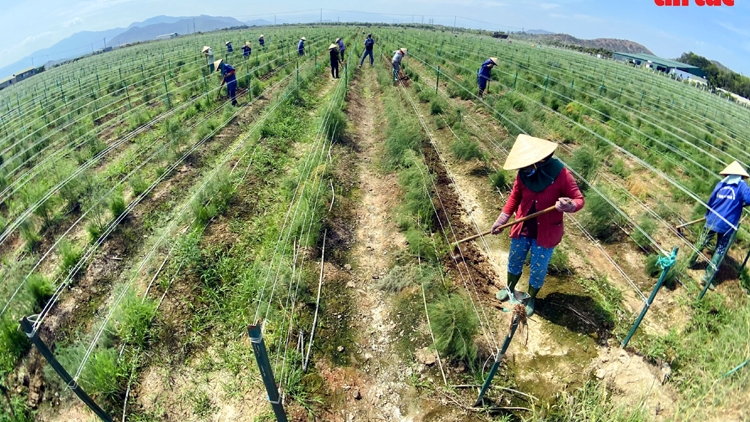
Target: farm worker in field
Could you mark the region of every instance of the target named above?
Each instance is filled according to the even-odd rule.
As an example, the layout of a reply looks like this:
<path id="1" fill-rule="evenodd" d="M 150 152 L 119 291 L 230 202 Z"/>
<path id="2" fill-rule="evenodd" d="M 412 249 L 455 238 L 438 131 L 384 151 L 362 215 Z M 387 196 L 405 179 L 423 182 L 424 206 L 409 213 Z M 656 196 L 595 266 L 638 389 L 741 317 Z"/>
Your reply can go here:
<path id="1" fill-rule="evenodd" d="M 265 52 L 265 43 L 264 36 L 265 35 L 261 34 L 258 40 L 259 44 L 264 50 Z"/>
<path id="2" fill-rule="evenodd" d="M 735 238 L 743 207 L 750 205 L 750 190 L 745 180 L 750 176 L 739 162 L 735 161 L 719 173 L 726 177 L 716 185 L 707 203 L 709 208 L 705 215 L 706 223 L 695 245 L 695 249 L 688 263 L 691 267 L 696 264 L 699 252 L 703 250 L 716 234 L 716 247 L 712 259 L 701 280 L 702 284 L 709 283 L 709 288 L 714 289 L 712 281 L 722 262 Z"/>
<path id="3" fill-rule="evenodd" d="M 372 37 L 372 34 L 368 34 L 364 42 L 365 49 L 359 65 L 360 68 L 368 55 L 370 57 L 370 61 L 371 67 L 374 62 L 373 55 L 373 51 L 374 41 Z"/>
<path id="4" fill-rule="evenodd" d="M 221 71 L 222 77 L 222 82 L 219 89 L 226 83 L 229 97 L 231 98 L 233 107 L 237 105 L 236 97 L 236 92 L 237 82 L 235 74 L 235 70 L 230 64 L 224 63 L 222 59 L 215 61 L 215 67 L 217 71 Z"/>
<path id="5" fill-rule="evenodd" d="M 399 75 L 401 64 L 402 59 L 407 53 L 407 48 L 401 48 L 398 50 L 394 51 L 394 55 L 392 59 L 392 66 L 394 81 L 395 82 L 399 80 Z"/>
<path id="6" fill-rule="evenodd" d="M 554 210 L 512 227 L 510 235 L 511 241 L 508 263 L 508 286 L 497 293 L 497 299 L 506 300 L 515 292 L 515 288 L 521 277 L 524 264 L 529 253 L 531 254 L 530 261 L 529 298 L 526 304 L 526 316 L 533 315 L 535 308 L 535 298 L 544 283 L 549 263 L 555 247 L 561 242 L 563 235 L 563 213 L 575 213 L 584 207 L 584 199 L 571 173 L 553 155 L 558 145 L 546 140 L 520 134 L 514 144 L 504 166 L 504 170 L 519 170 L 507 202 L 492 228 L 492 233 L 496 235 L 502 232 L 501 226 L 507 223 L 514 212 L 517 219 L 545 209 L 554 206 Z"/>
<path id="7" fill-rule="evenodd" d="M 305 37 L 301 37 L 298 44 L 298 54 L 301 56 L 305 54 L 304 48 L 304 44 L 306 40 L 306 38 Z"/>
<path id="8" fill-rule="evenodd" d="M 229 53 L 233 53 L 233 49 L 232 45 L 230 41 L 227 41 L 225 44 L 225 45 L 227 48 L 227 52 Z"/>
<path id="9" fill-rule="evenodd" d="M 339 78 L 338 71 L 339 64 L 339 60 L 338 45 L 334 43 L 329 46 L 330 59 L 331 71 L 332 77 L 335 79 Z"/>
<path id="10" fill-rule="evenodd" d="M 202 50 L 202 54 L 206 55 L 207 61 L 207 65 L 210 73 L 214 72 L 214 54 L 212 50 L 209 46 L 204 46 Z"/>
<path id="11" fill-rule="evenodd" d="M 337 38 L 336 41 L 339 51 L 339 57 L 341 62 L 345 61 L 344 60 L 345 46 L 343 41 L 341 38 Z"/>
<path id="12" fill-rule="evenodd" d="M 243 56 L 244 58 L 248 58 L 251 54 L 251 45 L 249 41 L 247 41 L 242 48 L 243 52 Z"/>
<path id="13" fill-rule="evenodd" d="M 492 67 L 498 65 L 498 59 L 494 57 L 489 57 L 481 66 L 477 73 L 478 92 L 478 96 L 481 98 L 485 90 L 490 79 Z"/>

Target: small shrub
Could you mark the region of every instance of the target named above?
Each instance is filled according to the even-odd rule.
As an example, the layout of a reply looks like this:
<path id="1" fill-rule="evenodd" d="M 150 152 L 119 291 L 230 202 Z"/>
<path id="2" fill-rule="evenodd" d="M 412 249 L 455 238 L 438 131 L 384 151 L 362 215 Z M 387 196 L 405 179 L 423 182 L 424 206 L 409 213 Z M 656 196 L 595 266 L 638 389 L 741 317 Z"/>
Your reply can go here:
<path id="1" fill-rule="evenodd" d="M 582 219 L 585 227 L 594 237 L 605 242 L 610 242 L 616 240 L 621 232 L 618 226 L 622 220 L 622 216 L 612 207 L 613 206 L 597 193 L 591 193 L 586 199 L 585 213 Z"/>
<path id="2" fill-rule="evenodd" d="M 129 185 L 131 186 L 133 195 L 138 196 L 145 192 L 149 185 L 147 181 L 142 177 L 138 174 L 134 174 L 129 180 Z"/>
<path id="3" fill-rule="evenodd" d="M 610 171 L 614 174 L 622 178 L 627 178 L 630 174 L 630 170 L 626 168 L 623 160 L 619 158 L 616 158 L 610 167 Z"/>
<path id="4" fill-rule="evenodd" d="M 478 332 L 478 319 L 472 307 L 468 303 L 468 299 L 459 294 L 454 294 L 439 299 L 428 307 L 431 320 L 431 328 L 435 335 L 435 347 L 442 354 L 447 357 L 470 362 L 474 361 L 477 355 L 477 348 L 474 339 Z"/>
<path id="5" fill-rule="evenodd" d="M 569 264 L 569 258 L 567 253 L 560 245 L 554 249 L 549 265 L 548 269 L 548 273 L 553 274 L 557 274 L 570 273 Z"/>
<path id="6" fill-rule="evenodd" d="M 123 196 L 122 192 L 118 192 L 113 195 L 110 201 L 109 208 L 112 213 L 113 219 L 119 217 L 126 209 L 126 205 Z"/>
<path id="7" fill-rule="evenodd" d="M 343 136 L 344 132 L 346 128 L 347 120 L 346 115 L 342 111 L 338 110 L 334 110 L 330 115 L 327 128 L 326 126 L 328 138 L 333 142 L 337 142 L 341 140 Z"/>
<path id="8" fill-rule="evenodd" d="M 441 100 L 439 98 L 435 98 L 430 104 L 430 112 L 432 115 L 436 115 L 443 114 L 444 110 L 447 105 Z"/>
<path id="9" fill-rule="evenodd" d="M 22 222 L 19 227 L 20 235 L 23 241 L 25 242 L 25 246 L 28 251 L 33 251 L 39 243 L 41 239 L 34 224 L 33 223 L 30 218 L 28 218 Z"/>
<path id="10" fill-rule="evenodd" d="M 6 374 L 12 371 L 16 364 L 16 360 L 22 356 L 30 348 L 30 343 L 26 335 L 20 330 L 18 322 L 3 317 L 0 321 L 0 374 Z"/>
<path id="11" fill-rule="evenodd" d="M 503 190 L 507 190 L 511 188 L 515 180 L 515 178 L 512 172 L 500 169 L 494 173 L 490 177 L 490 181 L 492 186 L 499 189 Z"/>
<path id="12" fill-rule="evenodd" d="M 599 165 L 599 158 L 594 149 L 588 146 L 583 146 L 575 151 L 570 161 L 571 166 L 584 180 L 591 181 L 591 179 L 595 174 Z M 581 187 L 585 187 L 585 185 Z"/>
<path id="13" fill-rule="evenodd" d="M 652 246 L 650 241 L 647 235 L 653 237 L 655 231 L 657 227 L 656 221 L 646 215 L 639 220 L 638 225 L 642 230 L 634 229 L 631 237 L 638 245 L 644 248 L 649 248 Z"/>
<path id="14" fill-rule="evenodd" d="M 34 301 L 35 307 L 35 311 L 39 311 L 43 308 L 47 301 L 54 293 L 54 288 L 47 278 L 40 274 L 35 273 L 28 277 L 27 283 L 28 289 Z"/>
<path id="15" fill-rule="evenodd" d="M 135 346 L 143 346 L 148 338 L 152 319 L 156 311 L 156 303 L 152 300 L 143 300 L 137 296 L 132 289 L 127 294 L 119 310 L 120 314 L 115 327 L 116 334 L 126 343 Z"/>
<path id="16" fill-rule="evenodd" d="M 381 290 L 395 293 L 399 292 L 405 288 L 416 284 L 417 268 L 413 266 L 406 266 L 398 265 L 391 268 L 387 274 L 376 283 L 376 287 Z"/>
<path id="17" fill-rule="evenodd" d="M 458 158 L 467 161 L 475 158 L 482 159 L 483 155 L 479 147 L 478 143 L 474 141 L 464 140 L 459 140 L 451 143 L 451 149 L 454 155 Z"/>

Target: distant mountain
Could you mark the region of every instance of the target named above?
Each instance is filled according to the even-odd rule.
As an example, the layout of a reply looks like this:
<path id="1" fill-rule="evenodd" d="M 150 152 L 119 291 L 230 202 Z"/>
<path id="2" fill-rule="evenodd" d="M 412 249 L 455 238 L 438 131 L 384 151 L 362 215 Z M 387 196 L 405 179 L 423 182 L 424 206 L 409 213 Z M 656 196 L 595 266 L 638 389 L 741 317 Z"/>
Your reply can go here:
<path id="1" fill-rule="evenodd" d="M 638 53 L 655 54 L 643 45 L 632 41 L 619 39 L 606 38 L 588 39 L 580 39 L 567 34 L 539 34 L 537 35 L 531 34 L 517 33 L 513 35 L 519 38 L 535 42 L 557 45 L 570 45 L 588 48 L 599 48 L 615 52 L 618 51 L 630 53 Z"/>
<path id="2" fill-rule="evenodd" d="M 251 20 L 244 23 L 248 26 L 267 26 L 272 25 L 272 22 L 267 21 L 263 19 L 255 19 L 257 20 Z"/>
<path id="3" fill-rule="evenodd" d="M 718 61 L 716 60 L 711 60 L 712 63 L 716 65 L 718 69 L 728 72 L 733 72 L 732 70 Z"/>
<path id="4" fill-rule="evenodd" d="M 534 29 L 525 31 L 527 33 L 537 35 L 541 35 L 554 34 L 554 33 L 549 31 L 538 29 Z"/>
<path id="5" fill-rule="evenodd" d="M 84 31 L 76 33 L 60 41 L 48 48 L 38 50 L 14 63 L 6 66 L 0 69 L 0 77 L 9 76 L 18 71 L 32 65 L 31 57 L 34 57 L 34 66 L 40 66 L 49 61 L 56 61 L 81 56 L 92 52 L 93 49 L 101 49 L 104 45 L 105 37 L 108 45 L 113 38 L 127 30 L 126 28 L 115 28 L 110 30 L 100 31 Z"/>
<path id="6" fill-rule="evenodd" d="M 196 17 L 184 18 L 171 22 L 156 23 L 144 26 L 136 26 L 128 29 L 113 39 L 109 44 L 112 45 L 119 45 L 152 40 L 161 35 L 173 33 L 183 34 L 197 32 L 205 32 L 232 27 L 244 26 L 246 24 L 231 17 L 214 17 L 203 15 Z"/>

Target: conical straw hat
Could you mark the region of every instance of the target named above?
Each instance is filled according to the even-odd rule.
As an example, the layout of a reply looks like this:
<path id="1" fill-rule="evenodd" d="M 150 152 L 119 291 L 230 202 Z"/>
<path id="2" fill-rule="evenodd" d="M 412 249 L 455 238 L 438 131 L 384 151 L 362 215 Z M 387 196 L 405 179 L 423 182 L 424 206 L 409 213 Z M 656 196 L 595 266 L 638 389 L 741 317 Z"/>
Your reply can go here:
<path id="1" fill-rule="evenodd" d="M 226 45 L 230 44 L 230 41 L 228 41 L 224 44 Z"/>
<path id="2" fill-rule="evenodd" d="M 246 41 L 245 46 L 250 47 L 251 45 L 249 41 Z"/>
<path id="3" fill-rule="evenodd" d="M 498 58 L 494 57 L 490 57 L 490 60 L 496 65 L 500 64 L 498 62 Z"/>
<path id="4" fill-rule="evenodd" d="M 746 178 L 750 176 L 738 161 L 734 161 L 722 171 L 719 173 L 722 175 L 738 175 Z"/>
<path id="5" fill-rule="evenodd" d="M 306 39 L 304 36 L 300 38 L 302 41 L 306 41 Z"/>
<path id="6" fill-rule="evenodd" d="M 265 36 L 262 34 L 261 33 L 260 38 L 263 38 Z"/>
<path id="7" fill-rule="evenodd" d="M 328 48 L 329 50 L 334 49 L 339 47 L 337 45 L 332 43 Z"/>
<path id="8" fill-rule="evenodd" d="M 219 59 L 214 62 L 214 71 L 218 71 L 219 69 L 220 64 L 222 63 L 223 59 Z"/>
<path id="9" fill-rule="evenodd" d="M 552 154 L 556 149 L 559 144 L 542 139 L 529 136 L 524 134 L 519 134 L 506 160 L 504 167 L 505 170 L 515 170 L 527 167 L 538 162 Z"/>
<path id="10" fill-rule="evenodd" d="M 400 48 L 400 50 L 404 53 L 402 54 L 407 55 L 407 48 Z"/>
<path id="11" fill-rule="evenodd" d="M 201 51 L 203 52 L 201 53 L 204 53 L 208 51 L 209 49 L 210 51 L 210 47 L 208 46 L 204 46 Z"/>

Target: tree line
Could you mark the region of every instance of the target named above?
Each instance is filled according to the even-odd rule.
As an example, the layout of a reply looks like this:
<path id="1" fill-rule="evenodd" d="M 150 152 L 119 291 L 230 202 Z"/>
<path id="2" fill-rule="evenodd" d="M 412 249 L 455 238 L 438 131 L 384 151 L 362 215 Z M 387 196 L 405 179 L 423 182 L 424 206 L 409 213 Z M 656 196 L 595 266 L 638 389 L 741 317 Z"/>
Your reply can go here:
<path id="1" fill-rule="evenodd" d="M 747 77 L 728 69 L 722 69 L 717 64 L 702 56 L 696 54 L 692 52 L 688 52 L 681 55 L 677 60 L 701 68 L 706 74 L 706 78 L 710 86 L 724 89 L 746 98 L 750 98 L 750 78 Z"/>

